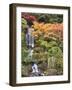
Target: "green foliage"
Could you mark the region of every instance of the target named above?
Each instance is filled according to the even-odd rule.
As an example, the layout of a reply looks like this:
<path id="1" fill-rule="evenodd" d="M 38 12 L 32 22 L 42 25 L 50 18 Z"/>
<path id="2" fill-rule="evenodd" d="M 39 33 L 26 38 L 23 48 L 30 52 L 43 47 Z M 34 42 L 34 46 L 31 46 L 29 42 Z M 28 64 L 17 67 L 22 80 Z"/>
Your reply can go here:
<path id="1" fill-rule="evenodd" d="M 53 57 L 55 61 L 54 67 L 52 67 L 56 69 L 58 74 L 62 74 L 63 70 L 63 55 L 61 54 L 63 54 L 61 49 L 58 47 L 52 47 L 52 48 L 48 50 L 48 56 L 49 58 Z"/>
<path id="2" fill-rule="evenodd" d="M 63 22 L 63 15 L 51 14 L 49 15 L 47 15 L 48 21 L 51 23 L 55 23 L 56 22 L 60 23 Z"/>
<path id="3" fill-rule="evenodd" d="M 53 57 L 60 58 L 58 57 L 62 58 L 62 52 L 60 48 L 58 47 L 52 47 L 52 48 L 48 50 L 48 56 L 50 57 L 55 56 Z"/>
<path id="4" fill-rule="evenodd" d="M 47 50 L 52 47 L 57 46 L 58 46 L 57 42 L 56 41 L 52 41 L 52 40 L 48 42 L 48 41 L 43 40 L 39 39 L 39 45 L 42 47 L 46 48 Z"/>
<path id="5" fill-rule="evenodd" d="M 63 42 L 62 40 L 59 44 L 59 46 L 63 53 Z"/>
<path id="6" fill-rule="evenodd" d="M 45 47 L 43 48 L 48 48 L 48 42 L 43 40 L 39 40 L 40 44 L 40 46 Z"/>
<path id="7" fill-rule="evenodd" d="M 22 17 L 21 23 L 22 27 L 22 31 L 23 29 L 24 31 L 27 26 L 27 21 L 23 18 Z"/>
<path id="8" fill-rule="evenodd" d="M 47 52 L 40 52 L 38 53 L 33 53 L 33 59 L 37 61 L 37 62 L 40 61 L 46 61 L 47 60 L 47 56 L 48 56 Z"/>
<path id="9" fill-rule="evenodd" d="M 38 16 L 38 21 L 40 18 L 44 18 L 46 23 L 57 23 L 55 22 L 59 23 L 62 23 L 63 21 L 63 15 L 53 14 L 41 14 L 39 15 Z"/>
<path id="10" fill-rule="evenodd" d="M 56 66 L 55 66 L 57 70 L 61 70 L 59 69 L 63 70 L 63 58 L 58 58 L 60 59 L 57 58 L 56 62 Z"/>
<path id="11" fill-rule="evenodd" d="M 22 43 L 21 44 L 22 48 L 26 48 L 27 49 L 25 37 L 25 33 L 23 31 L 21 34 L 21 41 Z"/>
<path id="12" fill-rule="evenodd" d="M 63 58 L 56 58 L 55 67 L 55 68 L 57 71 L 57 73 L 58 75 L 63 74 Z"/>
<path id="13" fill-rule="evenodd" d="M 63 21 L 63 15 L 61 14 L 44 14 L 36 13 L 38 14 L 32 13 L 32 15 L 33 15 L 37 18 L 38 22 L 42 17 L 44 19 L 45 23 L 62 23 Z"/>
<path id="14" fill-rule="evenodd" d="M 28 50 L 27 50 L 24 48 L 21 49 L 22 61 L 23 61 L 26 59 L 24 58 L 28 56 Z"/>

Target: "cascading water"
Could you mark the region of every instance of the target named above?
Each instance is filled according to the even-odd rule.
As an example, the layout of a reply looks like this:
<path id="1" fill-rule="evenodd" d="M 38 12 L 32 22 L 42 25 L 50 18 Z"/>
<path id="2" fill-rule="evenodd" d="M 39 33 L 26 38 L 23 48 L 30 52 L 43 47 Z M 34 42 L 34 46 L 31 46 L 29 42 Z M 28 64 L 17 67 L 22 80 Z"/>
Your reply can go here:
<path id="1" fill-rule="evenodd" d="M 28 47 L 29 51 L 28 57 L 29 56 L 30 56 L 32 60 L 33 51 L 34 45 L 34 37 L 32 35 L 32 31 L 33 33 L 34 29 L 30 27 L 29 26 L 26 34 L 26 43 Z"/>

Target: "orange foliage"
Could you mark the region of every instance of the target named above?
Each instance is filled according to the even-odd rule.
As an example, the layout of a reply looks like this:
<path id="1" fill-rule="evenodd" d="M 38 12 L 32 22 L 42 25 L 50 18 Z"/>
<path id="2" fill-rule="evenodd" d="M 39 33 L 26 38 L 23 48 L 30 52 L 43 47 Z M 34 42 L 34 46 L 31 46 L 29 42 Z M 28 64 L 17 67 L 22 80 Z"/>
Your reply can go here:
<path id="1" fill-rule="evenodd" d="M 63 23 L 53 23 L 55 24 L 48 23 L 44 24 L 44 23 L 33 22 L 32 28 L 33 27 L 34 28 L 34 32 L 32 32 L 32 35 L 35 36 L 41 35 L 42 33 L 48 35 L 48 32 L 51 31 L 56 31 L 61 30 L 62 32 L 63 28 Z"/>

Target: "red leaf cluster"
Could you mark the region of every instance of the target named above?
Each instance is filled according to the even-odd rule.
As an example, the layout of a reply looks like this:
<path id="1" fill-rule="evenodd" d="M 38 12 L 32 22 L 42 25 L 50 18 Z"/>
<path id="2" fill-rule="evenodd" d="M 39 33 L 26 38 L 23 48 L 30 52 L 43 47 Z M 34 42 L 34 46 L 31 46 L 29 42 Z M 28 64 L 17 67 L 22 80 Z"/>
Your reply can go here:
<path id="1" fill-rule="evenodd" d="M 35 16 L 29 15 L 31 14 L 23 13 L 22 14 L 22 18 L 26 19 L 28 21 L 35 21 L 36 20 Z"/>

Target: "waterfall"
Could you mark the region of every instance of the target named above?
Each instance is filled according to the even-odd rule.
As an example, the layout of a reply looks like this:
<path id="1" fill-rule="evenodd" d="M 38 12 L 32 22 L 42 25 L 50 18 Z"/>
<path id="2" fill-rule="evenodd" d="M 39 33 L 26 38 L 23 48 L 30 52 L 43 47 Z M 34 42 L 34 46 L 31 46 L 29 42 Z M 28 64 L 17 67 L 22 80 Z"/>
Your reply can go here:
<path id="1" fill-rule="evenodd" d="M 30 55 L 32 59 L 34 45 L 34 37 L 32 36 L 32 32 L 35 30 L 32 28 L 28 27 L 28 30 L 26 34 L 26 43 L 28 47 L 29 51 L 29 57 Z"/>

